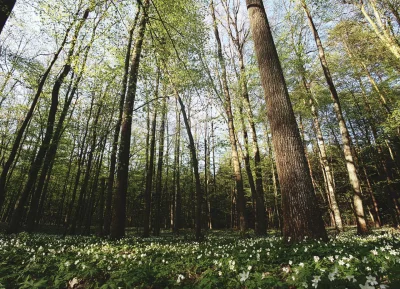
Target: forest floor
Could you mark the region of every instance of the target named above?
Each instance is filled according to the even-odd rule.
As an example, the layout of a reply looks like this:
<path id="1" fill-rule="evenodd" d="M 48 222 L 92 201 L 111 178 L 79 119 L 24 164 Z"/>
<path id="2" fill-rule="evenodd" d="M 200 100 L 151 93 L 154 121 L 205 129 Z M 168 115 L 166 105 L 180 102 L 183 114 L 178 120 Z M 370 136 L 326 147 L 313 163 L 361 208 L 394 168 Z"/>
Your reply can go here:
<path id="1" fill-rule="evenodd" d="M 371 235 L 364 237 L 357 236 L 352 228 L 338 236 L 332 236 L 328 243 L 305 240 L 301 244 L 285 245 L 281 238 L 273 236 L 262 238 L 257 237 L 242 239 L 234 232 L 229 231 L 209 232 L 203 242 L 198 243 L 189 235 L 174 237 L 166 233 L 163 237 L 143 239 L 132 235 L 120 241 L 111 241 L 95 237 L 73 236 L 62 237 L 58 235 L 36 234 L 0 235 L 0 288 L 152 288 L 344 288 L 400 288 L 400 232 L 387 228 L 374 231 Z"/>

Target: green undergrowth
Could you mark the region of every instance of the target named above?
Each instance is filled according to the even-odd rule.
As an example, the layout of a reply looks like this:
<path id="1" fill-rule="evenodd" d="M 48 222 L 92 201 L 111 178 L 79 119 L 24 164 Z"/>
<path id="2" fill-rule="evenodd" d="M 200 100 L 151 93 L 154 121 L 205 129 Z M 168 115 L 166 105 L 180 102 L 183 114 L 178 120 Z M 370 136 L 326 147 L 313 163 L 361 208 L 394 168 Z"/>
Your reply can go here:
<path id="1" fill-rule="evenodd" d="M 400 232 L 385 230 L 377 231 L 367 237 L 358 237 L 352 231 L 334 237 L 327 243 L 305 240 L 301 244 L 285 245 L 280 237 L 252 238 L 242 239 L 227 233 L 209 234 L 201 244 L 186 237 L 173 238 L 169 237 L 144 239 L 132 236 L 119 241 L 111 241 L 94 237 L 72 236 L 63 238 L 56 235 L 35 234 L 31 235 L 24 233 L 14 236 L 0 235 L 0 288 L 200 288 L 363 288 L 400 288 Z"/>

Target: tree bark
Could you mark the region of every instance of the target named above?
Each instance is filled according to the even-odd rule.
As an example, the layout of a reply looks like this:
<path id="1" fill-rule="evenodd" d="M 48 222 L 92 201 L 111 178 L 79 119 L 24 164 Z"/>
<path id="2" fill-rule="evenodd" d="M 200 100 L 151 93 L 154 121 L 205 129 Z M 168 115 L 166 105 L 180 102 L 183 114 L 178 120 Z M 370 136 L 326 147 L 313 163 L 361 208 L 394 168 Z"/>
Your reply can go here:
<path id="1" fill-rule="evenodd" d="M 171 85 L 174 91 L 177 100 L 180 106 L 183 119 L 188 136 L 189 140 L 189 146 L 191 157 L 191 162 L 194 174 L 195 180 L 196 202 L 195 227 L 195 234 L 197 241 L 202 239 L 201 227 L 202 197 L 203 199 L 202 192 L 197 157 L 195 144 L 188 117 L 186 113 L 185 106 L 180 96 L 178 91 L 174 85 L 171 80 Z"/>
<path id="2" fill-rule="evenodd" d="M 237 190 L 237 201 L 239 217 L 240 223 L 239 224 L 241 233 L 243 234 L 247 231 L 246 205 L 246 201 L 244 193 L 243 182 L 237 146 L 237 138 L 236 140 L 234 121 L 231 102 L 231 98 L 227 80 L 227 75 L 225 62 L 222 51 L 222 47 L 217 24 L 216 19 L 214 5 L 212 0 L 210 6 L 213 20 L 214 34 L 216 39 L 217 45 L 217 54 L 219 63 L 221 70 L 221 78 L 223 90 L 224 98 L 224 106 L 227 117 L 229 133 L 229 137 L 231 145 L 231 151 L 233 168 L 234 174 Z"/>
<path id="3" fill-rule="evenodd" d="M 162 171 L 163 167 L 164 147 L 165 125 L 166 121 L 167 109 L 166 97 L 164 96 L 163 100 L 161 116 L 160 132 L 159 139 L 159 148 L 158 161 L 156 179 L 156 184 L 153 203 L 154 205 L 154 217 L 153 232 L 155 236 L 160 236 L 161 208 L 161 195 L 163 189 L 162 186 Z"/>
<path id="4" fill-rule="evenodd" d="M 111 209 L 113 192 L 114 188 L 115 171 L 116 165 L 116 158 L 118 147 L 119 134 L 120 132 L 123 112 L 126 93 L 128 83 L 129 69 L 129 63 L 131 55 L 131 50 L 133 39 L 133 34 L 136 27 L 137 21 L 139 17 L 140 7 L 138 5 L 138 10 L 135 16 L 134 24 L 129 32 L 129 37 L 126 55 L 125 60 L 124 77 L 123 75 L 122 87 L 120 95 L 119 109 L 119 113 L 117 121 L 115 125 L 114 135 L 113 139 L 112 148 L 110 159 L 110 165 L 107 188 L 107 192 L 105 204 L 104 225 L 104 235 L 109 235 L 110 233 L 111 221 L 112 217 L 111 213 L 112 213 Z"/>
<path id="5" fill-rule="evenodd" d="M 360 182 L 358 177 L 354 160 L 354 156 L 352 152 L 352 146 L 350 136 L 344 119 L 339 97 L 332 79 L 326 58 L 323 46 L 311 15 L 306 4 L 305 0 L 300 0 L 308 19 L 310 28 L 312 31 L 318 49 L 320 61 L 331 96 L 334 106 L 334 110 L 338 121 L 343 144 L 343 148 L 349 179 L 353 189 L 353 196 L 354 212 L 357 222 L 357 230 L 359 234 L 366 234 L 368 230 L 365 217 L 361 192 Z"/>
<path id="6" fill-rule="evenodd" d="M 261 81 L 265 94 L 267 106 L 267 115 L 270 124 L 278 174 L 282 195 L 283 227 L 283 236 L 285 241 L 292 242 L 303 240 L 305 236 L 315 239 L 327 240 L 327 235 L 317 203 L 307 163 L 305 158 L 303 146 L 294 115 L 276 48 L 272 36 L 264 6 L 262 0 L 246 0 L 252 34 L 260 72 Z"/>
<path id="7" fill-rule="evenodd" d="M 175 235 L 179 235 L 179 230 L 181 226 L 181 220 L 182 216 L 181 205 L 182 201 L 181 197 L 180 174 L 180 151 L 181 123 L 179 108 L 178 110 L 178 106 L 176 112 L 176 130 L 175 141 L 174 164 L 174 202 L 173 225 L 173 232 Z M 178 101 L 176 101 L 176 106 L 178 105 Z"/>
<path id="8" fill-rule="evenodd" d="M 150 148 L 148 152 L 149 154 L 148 159 L 149 159 L 147 168 L 146 177 L 146 183 L 144 196 L 145 200 L 144 221 L 143 237 L 146 238 L 150 236 L 150 225 L 151 215 L 152 193 L 153 182 L 154 166 L 155 149 L 156 137 L 156 126 L 158 109 L 157 108 L 157 104 L 155 104 L 153 114 L 151 125 L 151 133 Z M 160 76 L 160 72 L 158 70 L 157 76 L 155 92 L 155 96 L 158 97 L 158 93 Z"/>
<path id="9" fill-rule="evenodd" d="M 6 182 L 9 171 L 15 159 L 23 137 L 26 129 L 28 126 L 32 117 L 40 96 L 43 90 L 45 84 L 53 67 L 59 56 L 63 50 L 66 43 L 68 39 L 69 34 L 75 22 L 73 21 L 67 29 L 64 36 L 63 40 L 59 48 L 55 54 L 52 60 L 40 80 L 34 97 L 33 98 L 31 105 L 21 125 L 18 129 L 11 151 L 3 168 L 2 172 L 0 176 L 0 209 L 1 209 L 5 198 L 6 192 Z"/>
<path id="10" fill-rule="evenodd" d="M 146 28 L 147 18 L 147 11 L 150 1 L 148 0 L 143 0 L 143 12 L 139 24 L 139 29 L 138 34 L 133 52 L 133 56 L 131 65 L 128 88 L 126 99 L 124 104 L 124 108 L 121 126 L 121 136 L 118 157 L 118 163 L 116 187 L 113 198 L 112 216 L 110 235 L 112 239 L 119 239 L 125 236 L 126 207 L 126 198 L 128 186 L 128 176 L 129 168 L 132 118 L 133 110 L 137 87 L 138 72 L 139 68 L 142 46 Z"/>
<path id="11" fill-rule="evenodd" d="M 58 105 L 58 101 L 59 93 L 61 86 L 65 78 L 71 69 L 71 65 L 66 64 L 63 69 L 61 73 L 53 87 L 52 94 L 51 105 L 48 116 L 45 135 L 41 145 L 33 163 L 32 164 L 28 176 L 28 180 L 15 207 L 8 229 L 7 228 L 8 233 L 17 233 L 20 228 L 23 211 L 27 201 L 30 193 L 34 188 L 37 178 L 37 176 L 42 165 L 47 150 L 53 135 L 55 119 Z M 37 210 L 39 200 L 38 196 L 33 196 L 31 201 L 32 205 L 32 210 Z"/>
<path id="12" fill-rule="evenodd" d="M 338 232 L 343 232 L 344 229 L 343 226 L 340 210 L 336 200 L 335 186 L 333 177 L 326 151 L 326 147 L 321 128 L 317 109 L 316 109 L 312 93 L 303 73 L 302 77 L 302 81 L 308 97 L 308 101 L 311 112 L 312 113 L 314 129 L 317 137 L 317 143 L 319 151 L 319 154 L 323 168 L 323 172 L 326 180 L 327 193 L 329 201 L 330 209 L 333 213 L 334 217 L 335 225 Z"/>

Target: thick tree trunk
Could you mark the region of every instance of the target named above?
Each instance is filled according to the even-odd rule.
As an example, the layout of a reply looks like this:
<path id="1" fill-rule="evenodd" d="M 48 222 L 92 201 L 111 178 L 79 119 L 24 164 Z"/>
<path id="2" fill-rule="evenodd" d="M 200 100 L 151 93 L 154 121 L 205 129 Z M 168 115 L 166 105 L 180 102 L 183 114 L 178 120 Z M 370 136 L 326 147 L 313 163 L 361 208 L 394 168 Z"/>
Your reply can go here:
<path id="1" fill-rule="evenodd" d="M 354 160 L 354 156 L 352 152 L 352 148 L 350 136 L 344 119 L 340 102 L 339 97 L 332 79 L 326 58 L 323 46 L 311 15 L 306 4 L 305 0 L 300 0 L 309 22 L 310 29 L 312 30 L 318 50 L 321 64 L 327 84 L 331 93 L 331 97 L 334 105 L 334 109 L 339 125 L 343 144 L 343 148 L 349 179 L 353 189 L 353 197 L 354 211 L 357 222 L 357 230 L 359 234 L 366 234 L 368 230 L 365 218 L 363 203 L 361 196 L 361 191 L 360 182 L 358 177 Z"/>
<path id="2" fill-rule="evenodd" d="M 16 0 L 2 0 L 0 4 L 0 35 L 13 9 L 15 4 L 16 4 Z"/>
<path id="3" fill-rule="evenodd" d="M 281 66 L 271 32 L 262 0 L 246 0 L 250 21 L 251 30 L 253 37 L 256 55 L 258 60 L 261 82 L 264 89 L 267 106 L 267 115 L 270 124 L 278 174 L 282 194 L 283 232 L 284 239 L 289 242 L 300 241 L 306 236 L 315 239 L 327 240 L 327 236 L 314 192 L 308 166 L 304 154 L 304 150 L 289 97 Z"/>
<path id="4" fill-rule="evenodd" d="M 113 198 L 112 216 L 110 235 L 112 239 L 118 239 L 124 237 L 125 233 L 126 211 L 126 198 L 128 187 L 129 158 L 131 138 L 132 118 L 134 103 L 136 95 L 138 73 L 143 42 L 146 28 L 147 18 L 147 11 L 150 1 L 148 0 L 143 0 L 143 13 L 140 20 L 138 34 L 134 48 L 130 72 L 128 88 L 126 99 L 124 104 L 124 108 L 121 126 L 121 135 L 120 146 L 118 156 L 118 163 L 116 187 Z"/>
<path id="5" fill-rule="evenodd" d="M 224 106 L 227 117 L 229 133 L 229 137 L 231 145 L 232 162 L 234 174 L 237 190 L 237 199 L 238 209 L 240 224 L 239 224 L 241 233 L 243 234 L 247 231 L 246 205 L 246 201 L 244 193 L 243 182 L 241 171 L 241 168 L 237 146 L 237 138 L 236 140 L 234 121 L 231 102 L 231 98 L 228 85 L 226 67 L 225 62 L 222 51 L 222 46 L 219 34 L 218 27 L 216 19 L 214 5 L 212 0 L 210 6 L 213 20 L 214 32 L 215 37 L 217 42 L 217 51 L 218 59 L 221 70 L 221 78 L 223 90 L 224 98 Z"/>

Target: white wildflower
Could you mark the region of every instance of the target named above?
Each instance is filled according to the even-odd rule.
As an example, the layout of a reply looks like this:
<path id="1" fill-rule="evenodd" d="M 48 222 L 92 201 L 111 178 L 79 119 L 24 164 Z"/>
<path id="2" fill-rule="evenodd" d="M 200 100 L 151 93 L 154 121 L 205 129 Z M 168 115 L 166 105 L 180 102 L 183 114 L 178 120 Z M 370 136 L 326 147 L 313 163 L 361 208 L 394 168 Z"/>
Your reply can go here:
<path id="1" fill-rule="evenodd" d="M 367 279 L 366 283 L 369 283 L 371 285 L 378 285 L 378 282 L 376 281 L 376 277 L 370 275 L 366 277 L 368 278 Z"/>
<path id="2" fill-rule="evenodd" d="M 177 283 L 179 283 L 186 278 L 181 274 L 179 274 L 177 279 Z"/>
<path id="3" fill-rule="evenodd" d="M 312 286 L 315 288 L 319 287 L 318 286 L 318 282 L 321 281 L 321 277 L 319 276 L 314 276 L 314 279 L 312 281 Z"/>
<path id="4" fill-rule="evenodd" d="M 244 272 L 243 270 L 243 272 L 239 274 L 240 282 L 244 282 L 248 279 L 249 275 L 249 272 Z"/>

